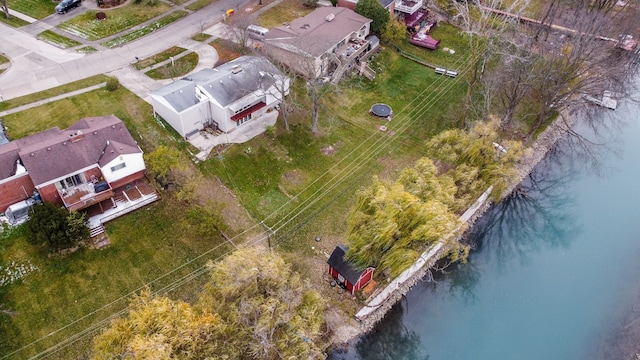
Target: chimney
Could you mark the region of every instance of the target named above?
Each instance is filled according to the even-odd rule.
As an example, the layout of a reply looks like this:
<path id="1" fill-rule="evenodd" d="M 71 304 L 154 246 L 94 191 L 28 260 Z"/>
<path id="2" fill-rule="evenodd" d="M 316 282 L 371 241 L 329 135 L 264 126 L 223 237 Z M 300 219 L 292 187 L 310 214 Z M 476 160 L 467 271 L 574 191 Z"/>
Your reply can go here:
<path id="1" fill-rule="evenodd" d="M 235 74 L 236 74 L 242 71 L 242 67 L 239 65 L 234 65 L 232 68 L 232 73 Z"/>
<path id="2" fill-rule="evenodd" d="M 82 140 L 84 138 L 84 134 L 79 130 L 76 131 L 76 132 L 69 135 L 69 137 L 72 143 Z"/>
<path id="3" fill-rule="evenodd" d="M 326 16 L 325 20 L 328 22 L 332 22 L 330 21 L 334 20 L 335 16 L 333 13 L 330 13 L 330 14 Z"/>

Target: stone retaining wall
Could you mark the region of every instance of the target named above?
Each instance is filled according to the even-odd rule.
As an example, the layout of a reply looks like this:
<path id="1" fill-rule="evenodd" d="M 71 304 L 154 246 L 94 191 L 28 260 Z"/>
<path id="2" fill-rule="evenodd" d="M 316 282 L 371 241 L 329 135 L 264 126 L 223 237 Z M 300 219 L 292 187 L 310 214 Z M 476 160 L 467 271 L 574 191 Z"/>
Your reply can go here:
<path id="1" fill-rule="evenodd" d="M 395 279 L 382 291 L 365 305 L 356 315 L 358 331 L 336 331 L 340 333 L 348 333 L 356 337 L 369 331 L 382 319 L 395 303 L 401 299 L 413 286 L 423 279 L 428 272 L 448 249 L 444 246 L 445 242 L 441 241 L 435 246 L 423 254 L 410 269 L 410 273 L 403 272 L 399 277 Z M 568 130 L 570 124 L 565 122 L 561 116 L 549 126 L 543 133 L 539 135 L 533 145 L 529 147 L 520 163 L 517 181 L 510 185 L 501 196 L 501 199 L 511 194 L 516 187 L 531 173 L 534 168 L 544 157 L 547 153 Z M 491 191 L 490 187 L 461 218 L 469 227 L 490 208 L 491 204 L 485 196 Z M 460 240 L 464 234 L 456 235 L 456 241 Z M 352 339 L 335 339 L 341 342 L 345 342 Z M 352 327 L 348 323 L 344 327 Z M 386 291 L 385 296 L 379 295 Z"/>

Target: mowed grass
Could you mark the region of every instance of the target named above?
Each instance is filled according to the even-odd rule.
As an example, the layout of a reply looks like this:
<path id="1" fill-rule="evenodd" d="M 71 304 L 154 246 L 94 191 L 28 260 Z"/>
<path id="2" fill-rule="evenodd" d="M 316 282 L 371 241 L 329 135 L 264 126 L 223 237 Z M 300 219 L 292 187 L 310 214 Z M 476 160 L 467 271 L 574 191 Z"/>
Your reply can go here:
<path id="1" fill-rule="evenodd" d="M 169 11 L 172 7 L 164 2 L 159 2 L 154 6 L 150 6 L 140 3 L 131 2 L 125 6 L 112 9 L 101 9 L 108 17 L 104 20 L 96 20 L 96 14 L 98 11 L 94 10 L 86 11 L 75 17 L 58 25 L 58 28 L 85 39 L 90 40 L 98 40 L 119 33 Z"/>
<path id="2" fill-rule="evenodd" d="M 111 244 L 103 250 L 85 249 L 63 257 L 56 256 L 50 257 L 28 244 L 23 235 L 0 243 L 0 261 L 29 260 L 41 270 L 1 290 L 3 309 L 10 309 L 17 315 L 0 317 L 0 355 L 6 355 L 28 344 L 27 348 L 11 356 L 13 358 L 27 358 L 47 349 L 62 341 L 74 340 L 74 335 L 94 325 L 106 325 L 109 321 L 101 322 L 126 307 L 129 294 L 149 284 L 152 290 L 166 289 L 176 291 L 172 294 L 186 299 L 196 290 L 201 277 L 197 277 L 180 287 L 174 281 L 201 267 L 207 259 L 218 257 L 229 249 L 218 234 L 202 234 L 196 224 L 186 216 L 186 205 L 173 197 L 172 192 L 163 192 L 161 201 L 107 224 L 107 231 Z M 21 137 L 55 126 L 64 128 L 85 116 L 99 116 L 113 113 L 123 120 L 144 151 L 151 151 L 158 143 L 179 147 L 179 139 L 174 138 L 153 119 L 150 105 L 125 89 L 110 92 L 102 89 L 3 117 L 11 138 Z M 85 358 L 90 349 L 92 332 L 63 349 L 63 355 L 55 352 L 54 358 Z M 212 248 L 211 254 L 198 260 L 194 259 Z M 153 283 L 160 275 L 168 273 L 175 269 L 179 269 Z"/>
<path id="3" fill-rule="evenodd" d="M 177 78 L 185 75 L 192 71 L 197 66 L 199 58 L 198 54 L 195 52 L 191 52 L 183 56 L 177 58 L 173 61 L 165 64 L 152 70 L 146 72 L 145 74 L 153 79 L 164 79 Z"/>
<path id="4" fill-rule="evenodd" d="M 304 6 L 302 1 L 296 0 L 283 0 L 283 1 L 261 14 L 259 16 L 256 24 L 266 28 L 270 29 L 276 26 L 280 26 L 297 18 L 302 17 L 312 12 L 315 9 Z"/>
<path id="5" fill-rule="evenodd" d="M 170 57 L 174 57 L 186 51 L 186 49 L 178 46 L 174 46 L 159 53 L 147 58 L 141 59 L 132 65 L 135 69 L 140 70 L 170 59 Z"/>
<path id="6" fill-rule="evenodd" d="M 64 85 L 29 95 L 7 100 L 0 102 L 0 111 L 11 109 L 28 104 L 53 97 L 59 95 L 76 90 L 99 84 L 107 81 L 109 77 L 102 75 L 98 75 L 80 80 Z M 14 129 L 18 137 L 22 137 L 33 132 L 28 128 L 32 125 L 30 121 L 29 124 L 22 124 L 16 129 Z"/>
<path id="7" fill-rule="evenodd" d="M 57 4 L 56 2 L 49 0 L 8 0 L 7 3 L 8 7 L 11 9 L 39 20 L 45 18 L 45 17 L 54 13 L 54 9 Z"/>
<path id="8" fill-rule="evenodd" d="M 45 31 L 37 35 L 38 38 L 53 45 L 63 49 L 76 46 L 81 45 L 81 43 L 72 39 L 66 37 L 56 33 L 50 30 L 45 30 Z"/>
<path id="9" fill-rule="evenodd" d="M 138 29 L 105 42 L 102 45 L 109 48 L 120 46 L 140 38 L 153 32 L 158 30 L 187 15 L 187 12 L 181 10 L 173 12 L 150 23 Z"/>
<path id="10" fill-rule="evenodd" d="M 437 75 L 430 69 L 402 57 L 387 48 L 376 59 L 380 72 L 375 81 L 355 79 L 342 83 L 340 90 L 323 98 L 319 135 L 314 135 L 309 131 L 311 115 L 309 111 L 299 110 L 293 115 L 291 131 L 286 132 L 279 121 L 277 135 L 274 139 L 267 135 L 256 138 L 247 143 L 235 146 L 218 156 L 214 153 L 211 159 L 202 165 L 220 178 L 235 192 L 252 215 L 270 226 L 283 226 L 283 231 L 302 226 L 304 216 L 284 222 L 284 218 L 299 210 L 298 206 L 305 201 L 315 201 L 313 209 L 324 208 L 328 217 L 337 217 L 341 220 L 327 219 L 328 223 L 344 222 L 347 210 L 331 204 L 336 194 L 351 196 L 361 187 L 368 183 L 373 175 L 395 165 L 393 159 L 414 160 L 424 155 L 424 141 L 455 123 L 447 113 L 461 101 L 466 89 L 463 79 L 444 78 Z M 380 102 L 390 104 L 396 114 L 391 122 L 370 115 L 368 111 L 373 104 Z M 304 89 L 300 81 L 294 90 L 299 100 L 304 98 Z M 287 248 L 294 249 L 296 241 L 287 241 Z M 388 132 L 378 131 L 378 125 L 388 126 Z M 380 158 L 390 158 L 387 164 L 380 166 Z M 310 104 L 306 103 L 300 108 L 309 110 Z"/>

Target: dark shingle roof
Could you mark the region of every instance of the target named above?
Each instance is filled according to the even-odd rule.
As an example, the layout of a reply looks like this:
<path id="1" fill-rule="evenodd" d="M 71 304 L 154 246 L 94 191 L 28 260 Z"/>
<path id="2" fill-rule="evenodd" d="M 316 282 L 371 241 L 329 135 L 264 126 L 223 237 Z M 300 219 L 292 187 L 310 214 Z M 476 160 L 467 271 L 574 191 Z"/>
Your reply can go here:
<path id="1" fill-rule="evenodd" d="M 15 163 L 15 150 L 33 181 L 36 186 L 54 179 L 73 173 L 102 161 L 115 158 L 111 153 L 105 157 L 103 152 L 107 146 L 107 142 L 113 143 L 119 154 L 141 152 L 137 144 L 120 119 L 112 115 L 107 116 L 84 118 L 75 123 L 67 129 L 62 131 L 56 127 L 0 146 L 0 179 L 7 178 L 3 164 Z"/>
<path id="2" fill-rule="evenodd" d="M 267 90 L 275 81 L 273 74 L 282 76 L 282 73 L 265 58 L 253 56 L 243 56 L 211 69 L 204 69 L 189 75 L 182 79 L 152 92 L 152 95 L 163 97 L 177 113 L 198 103 L 195 89 L 197 85 L 221 106 L 225 107 L 259 89 Z"/>
<path id="3" fill-rule="evenodd" d="M 358 31 L 366 24 L 373 21 L 347 8 L 337 7 L 320 7 L 304 17 L 293 20 L 289 25 L 276 27 L 270 30 L 264 37 L 264 41 L 268 43 L 281 44 L 289 45 L 301 50 L 313 56 L 318 57 L 330 49 L 350 34 Z M 329 22 L 326 20 L 332 18 Z"/>
<path id="4" fill-rule="evenodd" d="M 354 269 L 352 265 L 344 260 L 344 256 L 348 249 L 345 245 L 338 245 L 334 250 L 331 255 L 327 263 L 332 267 L 338 271 L 349 283 L 354 284 L 356 283 L 364 271 L 365 270 L 358 270 Z"/>
<path id="5" fill-rule="evenodd" d="M 19 149 L 16 143 L 10 142 L 0 145 L 0 180 L 8 178 L 16 174 L 16 165 L 19 158 Z"/>

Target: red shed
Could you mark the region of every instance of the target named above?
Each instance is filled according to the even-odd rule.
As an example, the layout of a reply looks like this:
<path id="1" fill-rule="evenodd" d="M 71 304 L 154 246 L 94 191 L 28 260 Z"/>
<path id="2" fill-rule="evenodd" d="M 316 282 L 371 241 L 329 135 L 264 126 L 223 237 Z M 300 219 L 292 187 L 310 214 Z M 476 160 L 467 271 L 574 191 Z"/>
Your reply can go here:
<path id="1" fill-rule="evenodd" d="M 374 268 L 370 267 L 363 270 L 357 270 L 349 263 L 344 260 L 344 256 L 347 251 L 346 245 L 338 245 L 334 250 L 327 262 L 329 266 L 329 273 L 338 283 L 342 285 L 352 294 L 353 294 L 362 288 L 372 279 Z"/>

